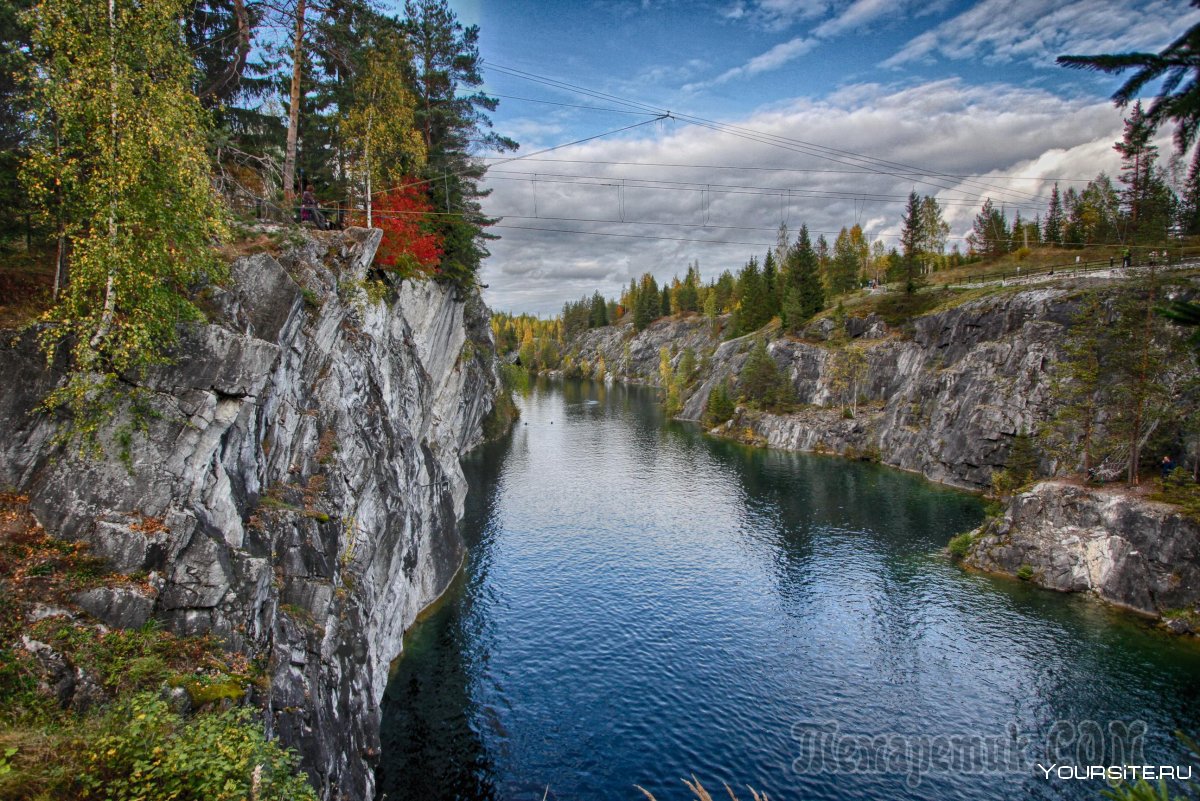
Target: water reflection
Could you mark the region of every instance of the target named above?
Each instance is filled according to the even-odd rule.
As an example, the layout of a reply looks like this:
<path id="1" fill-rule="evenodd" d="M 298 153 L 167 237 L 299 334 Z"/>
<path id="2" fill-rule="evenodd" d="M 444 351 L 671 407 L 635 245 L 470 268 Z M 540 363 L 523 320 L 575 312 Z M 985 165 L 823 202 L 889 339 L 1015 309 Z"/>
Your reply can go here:
<path id="1" fill-rule="evenodd" d="M 750 449 L 705 437 L 690 426 L 664 421 L 649 391 L 617 385 L 540 382 L 521 402 L 524 418 L 507 440 L 470 457 L 465 464 L 472 486 L 463 530 L 471 549 L 466 572 L 445 603 L 412 631 L 386 699 L 380 788 L 389 798 L 540 799 L 550 786 L 550 798 L 637 798 L 635 782 L 665 799 L 685 797 L 677 780 L 694 772 L 708 783 L 755 784 L 777 798 L 1096 798 L 1099 787 L 1039 781 L 1029 770 L 1001 775 L 928 775 L 915 787 L 903 772 L 796 773 L 798 721 L 835 721 L 843 733 L 1006 736 L 1010 726 L 1034 745 L 1044 741 L 1055 720 L 1146 720 L 1148 754 L 1163 760 L 1178 758 L 1173 729 L 1197 730 L 1198 650 L 1086 601 L 962 572 L 939 555 L 947 538 L 980 520 L 978 500 L 875 465 Z"/>

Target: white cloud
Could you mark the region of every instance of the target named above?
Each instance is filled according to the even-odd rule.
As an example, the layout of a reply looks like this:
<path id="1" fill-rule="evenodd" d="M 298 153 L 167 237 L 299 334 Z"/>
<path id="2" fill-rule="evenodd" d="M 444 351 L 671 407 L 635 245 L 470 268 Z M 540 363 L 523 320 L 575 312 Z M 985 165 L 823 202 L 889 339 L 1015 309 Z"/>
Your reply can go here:
<path id="1" fill-rule="evenodd" d="M 904 8 L 894 0 L 856 0 L 839 15 L 821 23 L 813 33 L 820 38 L 827 38 L 858 29 L 882 17 L 893 15 Z"/>
<path id="2" fill-rule="evenodd" d="M 797 36 L 776 45 L 739 66 L 728 69 L 713 79 L 686 85 L 683 90 L 690 92 L 775 70 L 807 54 L 824 41 L 849 32 L 861 30 L 881 18 L 893 18 L 898 14 L 908 13 L 906 8 L 912 0 L 854 0 L 814 28 L 810 35 Z M 758 2 L 751 13 L 743 4 L 736 7 L 736 20 L 750 16 L 761 19 L 765 14 L 771 20 L 779 23 L 778 27 L 811 17 L 822 17 L 835 7 L 827 3 L 794 3 L 781 0 L 777 3 Z M 942 0 L 934 0 L 933 5 L 937 5 Z"/>
<path id="3" fill-rule="evenodd" d="M 816 39 L 802 37 L 798 37 L 777 45 L 765 52 L 751 59 L 741 66 L 729 69 L 711 81 L 685 85 L 683 90 L 692 91 L 706 86 L 723 84 L 735 79 L 750 76 L 777 69 L 809 52 L 818 43 Z"/>
<path id="4" fill-rule="evenodd" d="M 827 13 L 833 3 L 828 0 L 737 0 L 720 11 L 721 16 L 731 21 L 744 22 L 771 29 L 778 29 L 786 27 L 797 21 L 820 17 Z"/>
<path id="5" fill-rule="evenodd" d="M 983 0 L 970 9 L 915 37 L 882 64 L 886 67 L 895 67 L 917 61 L 928 61 L 938 56 L 952 60 L 979 59 L 989 64 L 1020 61 L 1049 65 L 1059 55 L 1121 52 L 1135 50 L 1158 50 L 1178 35 L 1178 31 L 1200 20 L 1200 11 L 1186 10 L 1184 3 L 1159 0 L 1069 0 Z"/>
<path id="6" fill-rule="evenodd" d="M 803 221 L 832 240 L 839 227 L 861 223 L 868 234 L 895 245 L 904 198 L 910 190 L 938 196 L 956 236 L 965 236 L 984 194 L 1027 218 L 1043 212 L 1053 178 L 1085 181 L 1103 169 L 1115 175 L 1119 160 L 1111 145 L 1121 134 L 1121 115 L 1106 102 L 1064 99 L 1045 91 L 1000 84 L 973 87 L 955 79 L 903 87 L 863 84 L 845 87 L 824 100 L 798 99 L 727 123 L 794 140 L 791 149 L 772 147 L 701 127 L 679 126 L 660 135 L 639 132 L 639 138 L 599 141 L 549 154 L 545 158 L 634 163 L 630 165 L 541 161 L 515 162 L 498 168 L 488 182 L 495 192 L 485 203 L 487 212 L 506 217 L 501 227 L 482 275 L 488 301 L 497 309 L 554 313 L 568 300 L 599 290 L 612 297 L 634 277 L 648 270 L 660 278 L 683 273 L 691 259 L 698 259 L 706 279 L 741 265 L 749 256 L 765 252 L 782 220 L 795 232 Z M 903 168 L 880 168 L 884 174 L 861 171 L 861 161 L 841 156 L 842 164 L 805 153 L 801 141 L 815 143 L 966 179 L 914 175 Z M 565 229 L 617 236 L 553 233 L 530 228 Z M 565 176 L 591 176 L 585 185 L 567 182 Z M 680 168 L 650 166 L 663 163 L 699 166 Z"/>

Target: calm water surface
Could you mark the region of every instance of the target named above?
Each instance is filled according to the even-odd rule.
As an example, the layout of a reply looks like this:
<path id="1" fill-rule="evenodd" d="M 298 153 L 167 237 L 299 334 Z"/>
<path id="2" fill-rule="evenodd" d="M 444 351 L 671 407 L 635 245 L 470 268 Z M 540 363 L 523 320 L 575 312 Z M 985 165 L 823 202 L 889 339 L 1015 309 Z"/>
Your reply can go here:
<path id="1" fill-rule="evenodd" d="M 1108 723 L 1133 727 L 1127 742 L 1152 764 L 1186 764 L 1173 730 L 1200 732 L 1200 649 L 1089 601 L 961 571 L 939 553 L 949 537 L 980 522 L 979 500 L 890 469 L 827 458 L 749 449 L 705 437 L 692 426 L 664 421 L 650 391 L 567 381 L 541 384 L 522 400 L 522 421 L 509 439 L 472 455 L 465 464 L 472 484 L 464 530 L 470 550 L 466 569 L 443 601 L 409 635 L 385 699 L 380 790 L 389 799 L 638 799 L 637 783 L 663 800 L 689 798 L 679 779 L 694 774 L 708 786 L 751 784 L 774 799 L 1098 799 L 1101 782 L 1047 780 L 1033 767 L 1049 749 L 1072 764 L 1122 762 Z M 887 736 L 891 749 L 861 747 L 861 739 Z M 962 743 L 991 747 L 990 764 Z"/>

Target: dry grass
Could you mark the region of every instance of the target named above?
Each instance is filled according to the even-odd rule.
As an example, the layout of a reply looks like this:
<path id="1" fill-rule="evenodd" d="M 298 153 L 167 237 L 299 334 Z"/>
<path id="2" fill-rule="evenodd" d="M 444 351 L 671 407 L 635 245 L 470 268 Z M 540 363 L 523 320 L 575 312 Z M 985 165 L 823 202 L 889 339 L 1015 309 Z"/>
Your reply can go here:
<path id="1" fill-rule="evenodd" d="M 713 801 L 712 796 L 693 775 L 690 781 L 686 779 L 681 780 L 692 793 L 695 801 Z M 747 787 L 751 795 L 751 801 L 770 801 L 765 793 L 761 794 L 751 787 Z M 644 788 L 635 784 L 636 789 L 642 792 L 649 801 L 657 801 L 656 797 Z M 726 783 L 724 787 L 731 801 L 739 801 L 738 797 Z"/>

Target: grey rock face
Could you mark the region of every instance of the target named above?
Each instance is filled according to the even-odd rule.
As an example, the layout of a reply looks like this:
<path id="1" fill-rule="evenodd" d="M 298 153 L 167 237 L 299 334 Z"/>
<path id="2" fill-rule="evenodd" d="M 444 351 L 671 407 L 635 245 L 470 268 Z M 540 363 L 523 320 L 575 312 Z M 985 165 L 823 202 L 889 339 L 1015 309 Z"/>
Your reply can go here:
<path id="1" fill-rule="evenodd" d="M 788 415 L 741 412 L 731 428 L 771 447 L 871 456 L 889 465 L 916 472 L 943 483 L 975 489 L 989 487 L 992 471 L 1004 466 L 1014 436 L 1031 430 L 1048 415 L 1049 387 L 1047 368 L 1060 357 L 1065 329 L 1076 309 L 1063 290 L 1038 289 L 978 300 L 915 320 L 907 332 L 891 330 L 876 316 L 846 319 L 844 345 L 833 344 L 833 322 L 826 318 L 809 326 L 803 339 L 768 331 L 768 350 L 790 382 L 800 409 Z M 589 330 L 573 346 L 591 362 L 600 354 L 618 377 L 649 384 L 659 383 L 659 349 L 669 347 L 675 366 L 685 347 L 691 347 L 704 368 L 684 397 L 680 419 L 702 421 L 711 389 L 725 379 L 736 387 L 737 377 L 754 342 L 755 334 L 723 342 L 711 322 L 701 316 L 660 320 L 635 336 L 630 325 Z M 851 399 L 851 390 L 835 386 L 839 348 L 859 349 L 867 366 L 857 386 L 858 412 L 854 420 L 843 420 L 841 410 Z"/>
<path id="2" fill-rule="evenodd" d="M 1001 518 L 980 528 L 966 562 L 981 569 L 1015 575 L 1022 567 L 1038 585 L 1062 591 L 1090 593 L 1110 602 L 1153 615 L 1169 610 L 1194 609 L 1200 606 L 1200 525 L 1166 505 L 1149 501 L 1120 490 L 1086 488 L 1059 481 L 1046 481 L 1014 497 Z"/>
<path id="3" fill-rule="evenodd" d="M 458 456 L 479 442 L 482 423 L 499 388 L 487 309 L 476 296 L 458 300 L 454 289 L 432 282 L 391 286 L 389 303 L 373 303 L 363 288 L 381 232 L 355 228 L 342 233 L 312 234 L 293 252 L 277 259 L 263 253 L 235 261 L 229 287 L 211 289 L 211 323 L 183 331 L 173 364 L 154 370 L 142 380 L 140 403 L 119 408 L 100 436 L 107 457 L 93 460 L 53 445 L 57 421 L 31 412 L 62 374 L 46 368 L 31 334 L 0 350 L 0 372 L 23 377 L 0 390 L 0 483 L 29 493 L 36 518 L 52 535 L 85 541 L 120 572 L 148 571 L 157 590 L 153 598 L 114 589 L 88 592 L 79 604 L 109 625 L 137 625 L 151 616 L 179 633 L 215 632 L 234 648 L 265 657 L 271 667 L 267 726 L 298 752 L 324 798 L 372 799 L 381 700 L 390 663 L 400 652 L 402 635 L 419 611 L 442 592 L 461 563 L 463 547 L 456 530 L 466 490 Z"/>
<path id="4" fill-rule="evenodd" d="M 587 330 L 566 351 L 594 365 L 602 356 L 608 370 L 612 375 L 631 382 L 658 385 L 660 378 L 660 351 L 665 346 L 672 354 L 672 366 L 677 367 L 685 349 L 691 349 L 697 364 L 721 343 L 712 321 L 697 315 L 688 315 L 683 317 L 665 318 L 651 323 L 643 332 L 636 333 L 631 322 L 627 321 L 617 325 Z"/>

